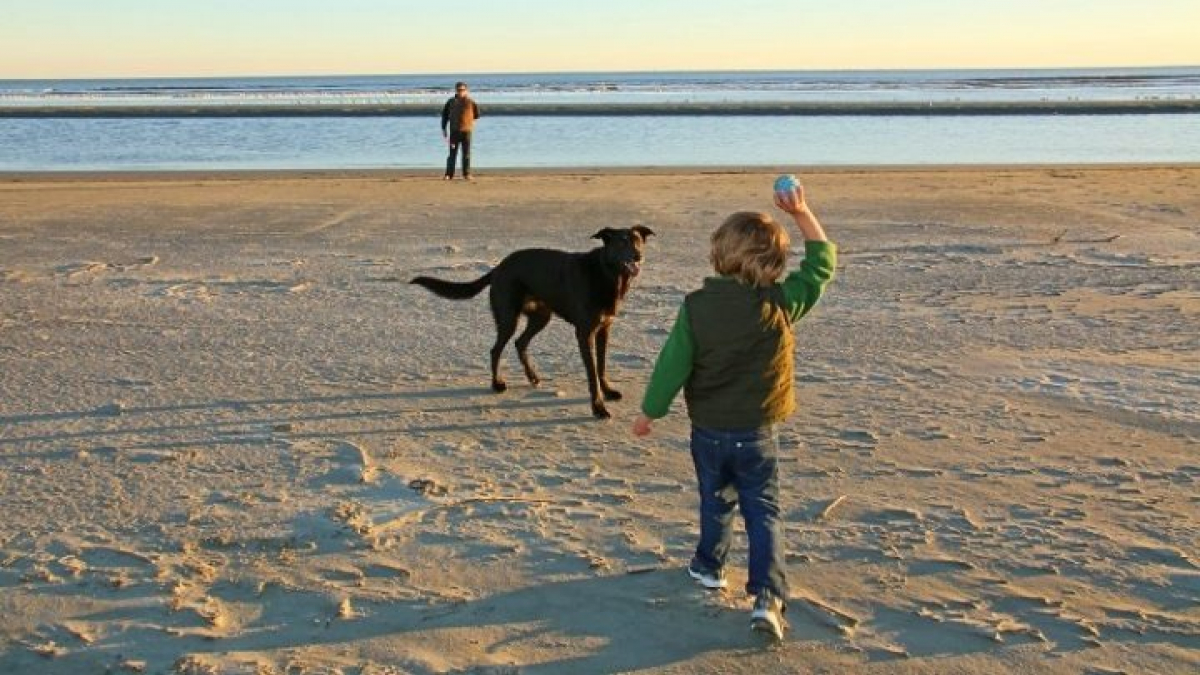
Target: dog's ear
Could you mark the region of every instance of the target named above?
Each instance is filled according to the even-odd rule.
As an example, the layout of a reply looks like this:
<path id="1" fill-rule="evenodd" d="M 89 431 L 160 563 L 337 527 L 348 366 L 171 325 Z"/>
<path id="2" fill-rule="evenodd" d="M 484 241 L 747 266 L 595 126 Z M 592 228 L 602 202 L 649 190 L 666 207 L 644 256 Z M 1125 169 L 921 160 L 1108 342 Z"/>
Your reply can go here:
<path id="1" fill-rule="evenodd" d="M 656 234 L 655 232 L 649 228 L 641 225 L 637 225 L 630 229 L 639 234 L 643 239 Z"/>
<path id="2" fill-rule="evenodd" d="M 606 227 L 592 235 L 592 238 L 599 239 L 602 241 L 607 242 L 609 237 L 611 237 L 615 232 L 612 228 Z"/>

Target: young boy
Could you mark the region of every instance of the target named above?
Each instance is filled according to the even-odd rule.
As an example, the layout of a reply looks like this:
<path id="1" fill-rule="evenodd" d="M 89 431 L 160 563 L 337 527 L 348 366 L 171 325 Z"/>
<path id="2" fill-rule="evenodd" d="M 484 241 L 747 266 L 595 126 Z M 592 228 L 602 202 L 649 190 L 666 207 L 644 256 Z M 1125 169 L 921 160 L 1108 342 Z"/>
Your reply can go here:
<path id="1" fill-rule="evenodd" d="M 640 437 L 651 433 L 652 420 L 665 416 L 674 397 L 683 388 L 692 425 L 691 448 L 700 494 L 700 539 L 687 573 L 700 584 L 711 589 L 725 588 L 724 567 L 729 550 L 734 506 L 740 506 L 748 537 L 749 561 L 747 592 L 755 598 L 750 627 L 782 640 L 788 591 L 784 563 L 782 528 L 779 521 L 778 438 L 775 427 L 794 411 L 792 325 L 812 309 L 833 277 L 837 251 L 806 202 L 802 187 L 775 192 L 775 205 L 790 215 L 805 240 L 805 260 L 780 283 L 789 249 L 789 234 L 766 213 L 735 212 L 712 235 L 711 261 L 718 276 L 705 279 L 701 289 L 687 295 L 674 326 L 659 355 L 632 433 Z"/>

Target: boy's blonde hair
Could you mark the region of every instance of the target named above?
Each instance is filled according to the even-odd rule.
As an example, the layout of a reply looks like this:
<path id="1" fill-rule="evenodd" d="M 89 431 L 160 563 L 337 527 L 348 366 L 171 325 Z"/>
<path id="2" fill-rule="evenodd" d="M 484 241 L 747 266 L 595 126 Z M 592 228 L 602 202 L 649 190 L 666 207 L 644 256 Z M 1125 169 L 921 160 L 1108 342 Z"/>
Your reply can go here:
<path id="1" fill-rule="evenodd" d="M 744 283 L 759 287 L 766 287 L 776 282 L 785 270 L 790 243 L 788 232 L 768 214 L 759 212 L 738 212 L 730 216 L 712 235 L 710 259 L 716 272 L 722 275 L 731 276 Z"/>

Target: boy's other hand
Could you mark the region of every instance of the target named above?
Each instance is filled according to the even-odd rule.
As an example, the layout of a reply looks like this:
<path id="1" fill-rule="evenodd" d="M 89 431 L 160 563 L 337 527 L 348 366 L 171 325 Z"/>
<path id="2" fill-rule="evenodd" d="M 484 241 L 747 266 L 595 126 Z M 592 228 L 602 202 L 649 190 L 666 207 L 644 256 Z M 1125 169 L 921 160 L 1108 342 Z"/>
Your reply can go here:
<path id="1" fill-rule="evenodd" d="M 640 437 L 646 436 L 650 434 L 652 430 L 652 420 L 643 414 L 640 414 L 634 422 L 632 430 L 634 435 Z"/>

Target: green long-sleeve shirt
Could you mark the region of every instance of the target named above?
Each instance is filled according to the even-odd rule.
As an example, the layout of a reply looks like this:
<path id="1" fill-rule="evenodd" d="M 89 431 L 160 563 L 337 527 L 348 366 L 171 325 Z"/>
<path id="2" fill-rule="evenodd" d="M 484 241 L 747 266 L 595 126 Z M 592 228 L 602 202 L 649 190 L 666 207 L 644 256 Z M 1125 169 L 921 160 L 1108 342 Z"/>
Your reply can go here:
<path id="1" fill-rule="evenodd" d="M 689 382 L 697 365 L 697 337 L 685 302 L 681 307 L 675 323 L 658 357 L 642 403 L 642 412 L 650 418 L 660 418 L 666 415 L 673 399 Z M 801 264 L 770 292 L 782 298 L 782 309 L 789 325 L 804 316 L 816 305 L 833 276 L 836 265 L 836 247 L 832 242 L 808 241 L 805 245 L 805 257 Z M 756 402 L 774 408 L 763 413 L 765 417 L 743 426 L 754 426 L 759 423 L 771 423 L 791 412 L 795 405 L 791 391 L 791 342 L 790 338 L 778 348 L 787 348 L 785 373 L 774 372 L 786 389 L 779 398 L 778 393 L 762 395 L 781 399 L 773 402 Z M 738 289 L 728 284 L 741 285 L 735 279 L 722 277 L 706 279 L 705 286 L 698 294 L 707 291 L 721 292 Z M 758 380 L 747 384 L 760 395 L 762 379 L 771 373 L 752 373 L 742 377 Z M 722 355 L 713 353 L 711 345 L 704 350 L 705 359 L 721 359 Z M 735 381 L 729 388 L 733 395 L 742 395 Z M 689 408 L 695 423 L 695 402 L 690 400 Z"/>

